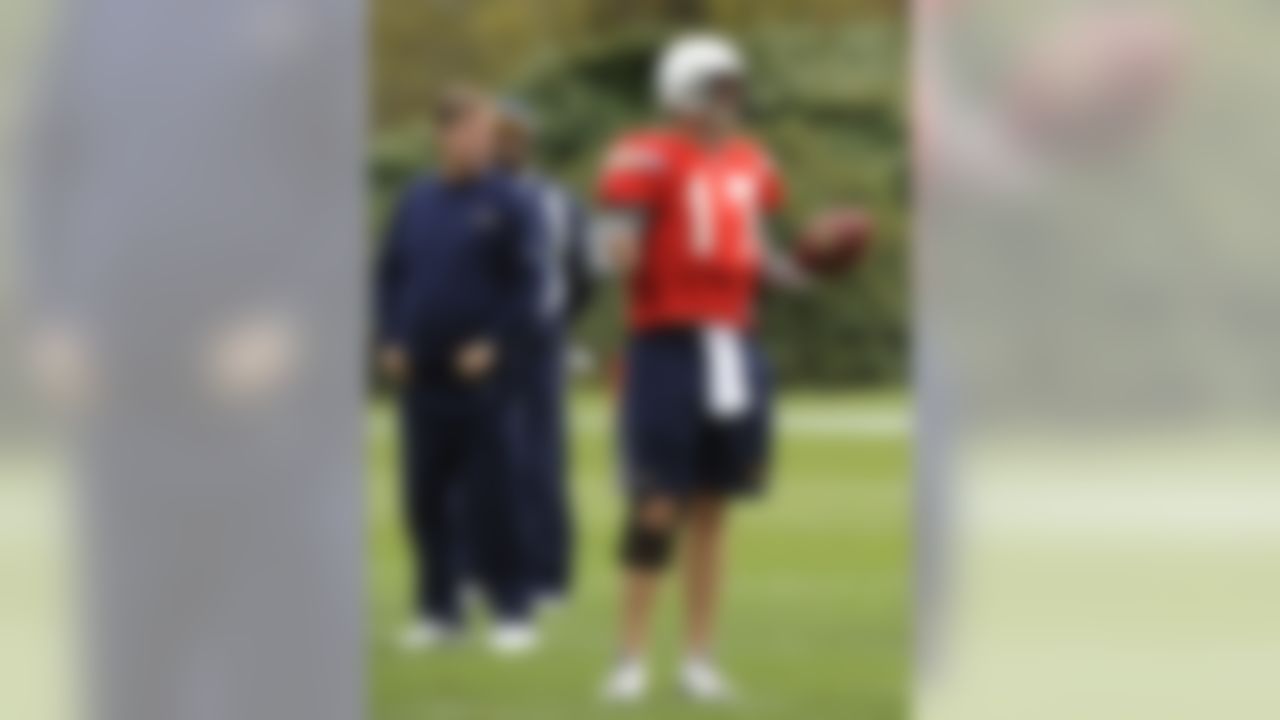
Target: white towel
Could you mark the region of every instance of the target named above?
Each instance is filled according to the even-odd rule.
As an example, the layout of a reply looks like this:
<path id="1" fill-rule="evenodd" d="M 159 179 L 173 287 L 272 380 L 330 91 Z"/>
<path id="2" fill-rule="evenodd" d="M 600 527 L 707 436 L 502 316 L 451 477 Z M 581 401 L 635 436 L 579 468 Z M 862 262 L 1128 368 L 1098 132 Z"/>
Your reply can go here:
<path id="1" fill-rule="evenodd" d="M 701 336 L 704 370 L 704 387 L 706 408 L 711 416 L 718 420 L 734 420 L 742 417 L 750 411 L 754 400 L 750 383 L 746 347 L 742 336 L 737 330 L 723 326 L 709 326 L 702 329 Z"/>

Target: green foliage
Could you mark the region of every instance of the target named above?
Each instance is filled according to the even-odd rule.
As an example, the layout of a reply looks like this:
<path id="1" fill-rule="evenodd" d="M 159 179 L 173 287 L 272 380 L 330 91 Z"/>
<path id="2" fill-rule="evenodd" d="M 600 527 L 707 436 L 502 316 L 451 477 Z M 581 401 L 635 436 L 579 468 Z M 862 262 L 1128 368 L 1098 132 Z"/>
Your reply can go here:
<path id="1" fill-rule="evenodd" d="M 783 382 L 825 385 L 900 383 L 907 365 L 908 309 L 906 233 L 910 186 L 904 113 L 906 43 L 902 20 L 885 16 L 854 23 L 776 25 L 737 34 L 750 55 L 753 71 L 753 127 L 773 152 L 787 179 L 791 199 L 780 226 L 786 236 L 814 211 L 841 203 L 867 208 L 877 221 L 877 236 L 871 257 L 854 275 L 801 296 L 766 297 L 763 330 Z M 610 33 L 601 40 L 538 55 L 511 74 L 506 85 L 537 108 L 542 122 L 542 164 L 554 175 L 588 196 L 604 148 L 617 133 L 643 123 L 651 111 L 651 57 L 670 32 L 647 30 L 642 23 L 634 33 Z M 378 135 L 372 150 L 375 224 L 400 186 L 428 161 L 424 127 L 408 121 Z M 617 288 L 605 293 L 580 326 L 580 339 L 606 357 L 617 351 L 621 338 Z"/>

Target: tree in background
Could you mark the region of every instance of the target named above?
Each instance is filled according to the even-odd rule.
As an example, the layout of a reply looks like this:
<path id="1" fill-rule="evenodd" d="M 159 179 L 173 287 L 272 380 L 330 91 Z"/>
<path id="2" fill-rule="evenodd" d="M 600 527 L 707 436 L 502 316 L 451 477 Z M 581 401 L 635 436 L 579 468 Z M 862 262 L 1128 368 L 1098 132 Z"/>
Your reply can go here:
<path id="1" fill-rule="evenodd" d="M 524 97 L 538 109 L 543 122 L 545 166 L 584 192 L 589 190 L 605 144 L 622 128 L 633 126 L 651 112 L 650 65 L 655 49 L 678 27 L 715 26 L 733 32 L 744 44 L 753 63 L 754 125 L 775 152 L 789 182 L 791 197 L 784 232 L 816 209 L 839 203 L 854 203 L 870 210 L 878 224 L 877 244 L 868 262 L 852 278 L 823 287 L 808 297 L 769 297 L 765 304 L 767 340 L 783 382 L 828 386 L 901 383 L 906 373 L 908 331 L 906 233 L 909 181 L 903 113 L 906 57 L 905 26 L 895 2 L 668 0 L 624 3 L 620 0 L 488 0 L 477 2 L 382 0 L 378 28 L 409 6 L 455 31 L 439 45 L 423 48 L 427 40 L 404 24 L 395 27 L 393 47 L 378 47 L 377 111 L 380 130 L 374 140 L 372 171 L 375 224 L 400 187 L 427 163 L 421 112 L 433 84 L 462 75 L 502 87 Z M 621 335 L 616 293 L 607 293 L 584 321 L 579 339 L 603 356 L 616 353 Z M 411 70 L 403 61 L 407 55 L 434 57 Z"/>

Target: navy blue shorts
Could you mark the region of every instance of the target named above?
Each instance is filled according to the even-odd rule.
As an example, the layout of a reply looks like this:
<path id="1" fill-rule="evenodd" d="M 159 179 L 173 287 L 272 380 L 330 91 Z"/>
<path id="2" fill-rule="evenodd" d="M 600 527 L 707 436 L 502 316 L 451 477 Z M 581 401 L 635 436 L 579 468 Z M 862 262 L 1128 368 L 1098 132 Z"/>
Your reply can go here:
<path id="1" fill-rule="evenodd" d="M 771 421 L 771 373 L 763 351 L 753 337 L 744 338 L 748 380 L 753 400 L 747 412 L 730 420 L 714 418 L 704 402 L 705 366 L 699 333 L 693 329 L 653 331 L 632 335 L 627 353 L 622 414 L 625 476 L 629 491 L 636 497 L 660 493 L 682 497 L 705 493 L 746 496 L 762 493 L 766 483 L 770 449 Z"/>

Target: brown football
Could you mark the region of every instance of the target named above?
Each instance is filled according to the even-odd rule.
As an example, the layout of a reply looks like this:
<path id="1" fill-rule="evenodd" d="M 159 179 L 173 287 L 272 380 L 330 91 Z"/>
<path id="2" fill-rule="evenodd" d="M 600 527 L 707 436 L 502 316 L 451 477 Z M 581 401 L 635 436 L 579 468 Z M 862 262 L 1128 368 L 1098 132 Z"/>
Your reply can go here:
<path id="1" fill-rule="evenodd" d="M 874 224 L 869 214 L 861 209 L 846 207 L 839 207 L 824 211 L 812 218 L 795 242 L 794 251 L 797 262 L 807 271 L 817 276 L 828 277 L 844 274 L 856 267 L 866 256 L 871 244 L 874 230 Z"/>

